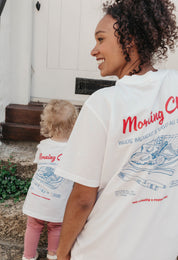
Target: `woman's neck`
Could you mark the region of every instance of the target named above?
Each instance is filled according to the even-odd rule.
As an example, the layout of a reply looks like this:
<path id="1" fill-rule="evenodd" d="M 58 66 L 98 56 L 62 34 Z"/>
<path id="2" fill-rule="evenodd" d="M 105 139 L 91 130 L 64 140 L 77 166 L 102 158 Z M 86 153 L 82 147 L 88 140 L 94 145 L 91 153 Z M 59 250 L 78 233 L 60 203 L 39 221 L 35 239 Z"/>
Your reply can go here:
<path id="1" fill-rule="evenodd" d="M 126 75 L 131 75 L 129 76 L 136 75 L 143 75 L 149 71 L 153 71 L 153 72 L 157 71 L 151 64 L 150 62 L 145 64 L 141 64 L 141 62 L 136 48 L 134 47 L 133 46 L 129 53 L 130 58 L 130 62 L 126 62 L 125 65 L 119 73 L 118 77 L 120 78 L 120 79 Z"/>

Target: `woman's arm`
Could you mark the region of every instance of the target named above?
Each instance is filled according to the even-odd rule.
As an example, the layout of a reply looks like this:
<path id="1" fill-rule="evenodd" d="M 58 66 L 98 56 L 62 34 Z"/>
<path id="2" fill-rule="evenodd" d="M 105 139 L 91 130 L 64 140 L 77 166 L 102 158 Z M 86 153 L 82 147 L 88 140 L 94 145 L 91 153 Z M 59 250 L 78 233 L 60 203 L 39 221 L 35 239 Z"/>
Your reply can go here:
<path id="1" fill-rule="evenodd" d="M 70 252 L 73 245 L 78 235 L 81 231 L 82 230 L 91 211 L 92 210 L 96 200 L 98 188 L 93 188 L 85 186 L 75 183 L 74 187 L 68 200 L 65 213 L 64 218 L 63 224 L 61 232 L 59 246 L 57 252 L 57 259 L 60 260 L 69 260 L 70 258 Z"/>

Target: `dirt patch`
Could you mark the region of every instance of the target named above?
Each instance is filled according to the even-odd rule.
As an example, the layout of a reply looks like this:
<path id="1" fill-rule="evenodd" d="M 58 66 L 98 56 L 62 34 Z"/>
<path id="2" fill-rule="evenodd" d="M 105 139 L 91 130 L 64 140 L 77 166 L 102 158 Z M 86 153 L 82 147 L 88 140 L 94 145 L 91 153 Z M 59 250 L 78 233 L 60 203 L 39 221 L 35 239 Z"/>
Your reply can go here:
<path id="1" fill-rule="evenodd" d="M 21 201 L 16 203 L 15 204 L 13 200 L 9 200 L 5 202 L 0 204 L 0 213 L 1 211 L 0 220 L 0 239 L 2 240 L 5 238 L 9 240 L 10 241 L 23 242 L 23 240 L 26 224 L 26 217 L 22 212 L 22 208 L 24 201 Z"/>
<path id="2" fill-rule="evenodd" d="M 31 178 L 36 170 L 36 164 L 33 163 L 35 156 L 35 155 L 37 148 L 38 143 L 34 142 L 2 142 L 0 145 L 0 166 L 4 165 L 8 167 L 10 161 L 11 165 L 16 165 L 16 170 L 17 168 L 15 175 L 25 179 L 26 178 Z"/>
<path id="3" fill-rule="evenodd" d="M 19 163 L 22 165 L 32 165 L 34 160 L 35 154 L 37 150 L 37 147 L 38 143 L 36 142 L 24 142 L 3 141 L 0 145 L 0 160 L 6 161 L 10 159 L 11 162 L 15 163 Z"/>
<path id="4" fill-rule="evenodd" d="M 22 209 L 24 201 L 24 200 L 14 203 L 14 201 L 12 200 L 8 200 L 3 203 L 0 204 L 0 213 L 1 211 L 0 218 L 0 240 L 7 240 L 10 242 L 23 244 L 24 239 L 24 235 L 26 228 L 26 226 L 27 216 L 22 213 Z M 47 232 L 45 228 L 40 238 L 40 241 L 39 246 L 46 247 L 47 245 Z"/>

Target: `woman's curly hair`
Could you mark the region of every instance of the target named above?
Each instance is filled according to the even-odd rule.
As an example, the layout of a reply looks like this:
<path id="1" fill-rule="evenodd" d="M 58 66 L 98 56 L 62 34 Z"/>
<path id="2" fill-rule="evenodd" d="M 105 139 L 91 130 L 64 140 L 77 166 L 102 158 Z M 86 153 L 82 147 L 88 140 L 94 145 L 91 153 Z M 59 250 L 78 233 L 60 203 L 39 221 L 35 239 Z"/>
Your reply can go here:
<path id="1" fill-rule="evenodd" d="M 40 131 L 41 135 L 45 136 L 46 137 L 60 136 L 62 138 L 69 138 L 70 134 L 72 130 L 78 115 L 77 108 L 69 102 L 65 100 L 60 100 L 52 99 L 45 107 L 41 115 L 41 120 L 40 124 L 41 128 Z"/>
<path id="2" fill-rule="evenodd" d="M 115 34 L 119 41 L 122 46 L 123 52 L 125 56 L 126 61 L 130 61 L 129 51 L 128 46 L 130 46 L 133 41 L 137 48 L 138 53 L 140 58 L 140 62 L 139 71 L 134 71 L 132 74 L 140 72 L 142 64 L 152 64 L 159 60 L 163 60 L 167 58 L 168 48 L 172 51 L 175 49 L 175 44 L 178 38 L 178 28 L 176 25 L 176 17 L 174 13 L 175 7 L 173 3 L 169 0 L 115 0 L 114 3 L 112 1 L 108 1 L 103 5 L 103 9 L 106 14 L 110 15 L 118 21 L 114 24 Z"/>

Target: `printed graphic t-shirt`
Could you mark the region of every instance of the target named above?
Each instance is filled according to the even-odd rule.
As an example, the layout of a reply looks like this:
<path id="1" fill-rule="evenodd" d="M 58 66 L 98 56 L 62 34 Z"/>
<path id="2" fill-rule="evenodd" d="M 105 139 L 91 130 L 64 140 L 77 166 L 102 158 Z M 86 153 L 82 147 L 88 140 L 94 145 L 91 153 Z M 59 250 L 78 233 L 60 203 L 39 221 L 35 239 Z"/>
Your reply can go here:
<path id="1" fill-rule="evenodd" d="M 83 107 L 70 138 L 60 165 L 56 168 L 56 174 L 67 178 L 80 184 L 91 187 L 99 187 L 98 198 L 84 228 L 78 237 L 71 254 L 71 260 L 110 260 L 175 260 L 178 253 L 178 71 L 161 70 L 156 72 L 149 72 L 143 75 L 126 76 L 116 82 L 115 86 L 97 91 L 89 98 Z"/>
<path id="2" fill-rule="evenodd" d="M 23 213 L 36 218 L 47 221 L 54 222 L 62 222 L 65 209 L 67 201 L 73 186 L 73 182 L 55 174 L 54 172 L 56 167 L 60 163 L 63 152 L 66 147 L 66 143 L 57 142 L 49 138 L 41 141 L 38 147 L 34 162 L 37 163 L 37 169 L 33 177 L 23 208 Z"/>

